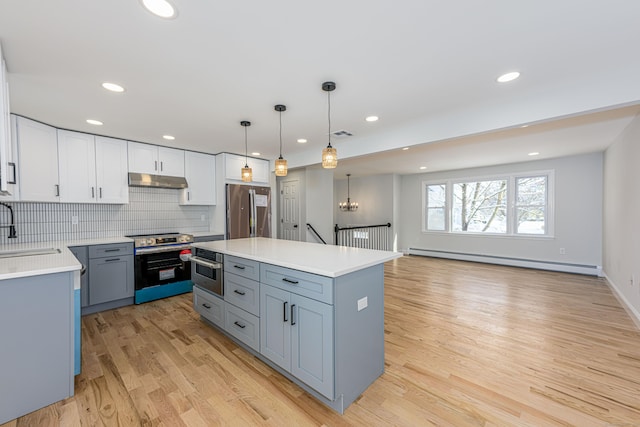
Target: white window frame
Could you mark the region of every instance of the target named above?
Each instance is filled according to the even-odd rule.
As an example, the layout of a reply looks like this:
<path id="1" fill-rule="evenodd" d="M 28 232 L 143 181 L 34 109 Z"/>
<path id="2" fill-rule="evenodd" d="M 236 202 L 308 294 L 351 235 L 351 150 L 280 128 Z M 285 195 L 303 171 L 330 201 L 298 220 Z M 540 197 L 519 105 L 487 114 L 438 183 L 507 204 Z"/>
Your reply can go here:
<path id="1" fill-rule="evenodd" d="M 440 233 L 469 236 L 478 236 L 530 238 L 536 239 L 547 238 L 553 238 L 555 234 L 555 170 L 538 170 L 506 174 L 444 179 L 423 181 L 421 186 L 422 198 L 422 233 Z M 498 181 L 507 180 L 507 198 L 506 202 L 507 212 L 507 228 L 506 233 L 496 233 L 461 231 L 451 231 L 451 223 L 453 192 L 453 185 L 462 183 L 486 181 Z M 517 207 L 516 190 L 517 179 L 546 176 L 545 234 L 517 233 L 517 218 L 516 211 Z M 446 198 L 445 203 L 445 230 L 429 230 L 427 212 L 428 204 L 427 187 L 434 185 L 445 185 Z"/>

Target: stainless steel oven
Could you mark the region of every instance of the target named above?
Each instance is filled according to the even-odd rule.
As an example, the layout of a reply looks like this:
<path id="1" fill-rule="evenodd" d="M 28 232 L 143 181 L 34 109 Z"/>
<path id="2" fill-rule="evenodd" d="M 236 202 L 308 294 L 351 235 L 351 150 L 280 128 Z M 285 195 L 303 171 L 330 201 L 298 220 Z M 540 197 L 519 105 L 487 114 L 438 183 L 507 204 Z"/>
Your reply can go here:
<path id="1" fill-rule="evenodd" d="M 223 282 L 223 254 L 200 248 L 195 248 L 195 253 L 191 257 L 192 269 L 192 280 L 195 286 L 222 297 L 224 289 Z"/>
<path id="2" fill-rule="evenodd" d="M 138 304 L 187 292 L 192 291 L 191 272 L 191 264 L 187 259 L 191 253 L 192 235 L 176 233 L 158 235 L 128 236 L 134 239 L 134 255 L 135 294 L 134 302 Z"/>

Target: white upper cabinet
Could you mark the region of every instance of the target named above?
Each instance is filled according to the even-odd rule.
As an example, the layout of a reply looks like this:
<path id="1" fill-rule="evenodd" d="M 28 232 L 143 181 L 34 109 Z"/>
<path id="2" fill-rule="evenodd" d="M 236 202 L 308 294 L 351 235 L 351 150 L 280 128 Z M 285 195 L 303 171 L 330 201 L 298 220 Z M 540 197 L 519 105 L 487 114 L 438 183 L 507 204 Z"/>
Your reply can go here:
<path id="1" fill-rule="evenodd" d="M 125 204 L 129 202 L 128 171 L 128 152 L 127 141 L 111 138 L 95 136 L 96 168 L 96 185 L 98 189 L 98 202 L 103 203 Z"/>
<path id="2" fill-rule="evenodd" d="M 18 181 L 20 188 L 20 200 L 24 201 L 59 202 L 58 159 L 57 136 L 55 128 L 38 122 L 21 117 L 16 117 L 16 127 L 19 163 L 18 167 Z"/>
<path id="3" fill-rule="evenodd" d="M 128 141 L 128 171 L 131 172 L 158 175 L 185 177 L 184 151 L 182 150 Z"/>
<path id="4" fill-rule="evenodd" d="M 59 179 L 60 189 L 60 202 L 77 203 L 95 202 L 97 193 L 95 174 L 95 139 L 94 135 L 87 134 L 63 130 L 57 130 L 58 142 Z"/>
<path id="5" fill-rule="evenodd" d="M 215 171 L 216 159 L 214 155 L 185 151 L 185 177 L 189 187 L 182 190 L 180 200 L 180 204 L 185 205 L 216 205 Z"/>
<path id="6" fill-rule="evenodd" d="M 72 203 L 128 203 L 127 156 L 127 142 L 111 138 L 97 137 L 93 135 L 62 130 L 58 130 L 58 149 L 60 184 L 60 201 Z"/>
<path id="7" fill-rule="evenodd" d="M 11 180 L 10 173 L 15 173 L 15 168 L 11 172 L 9 163 L 13 161 L 11 147 L 11 123 L 9 109 L 9 90 L 6 64 L 3 57 L 0 45 L 0 192 L 11 196 L 7 192 L 11 193 L 11 189 L 8 184 Z"/>
<path id="8" fill-rule="evenodd" d="M 6 165 L 6 173 L 2 175 L 2 179 L 6 179 L 6 186 L 5 190 L 9 194 L 0 194 L 0 201 L 16 201 L 20 200 L 20 195 L 17 177 L 18 160 L 17 157 L 18 153 L 17 142 L 16 119 L 16 115 L 11 115 L 10 118 L 11 134 L 10 143 L 6 148 L 6 157 L 3 161 L 2 166 Z"/>
<path id="9" fill-rule="evenodd" d="M 241 181 L 241 169 L 247 164 L 252 170 L 252 182 L 257 183 L 269 183 L 269 161 L 267 160 L 252 158 L 250 157 L 246 158 L 242 156 L 232 154 L 224 153 L 225 159 L 225 178 L 228 180 Z"/>

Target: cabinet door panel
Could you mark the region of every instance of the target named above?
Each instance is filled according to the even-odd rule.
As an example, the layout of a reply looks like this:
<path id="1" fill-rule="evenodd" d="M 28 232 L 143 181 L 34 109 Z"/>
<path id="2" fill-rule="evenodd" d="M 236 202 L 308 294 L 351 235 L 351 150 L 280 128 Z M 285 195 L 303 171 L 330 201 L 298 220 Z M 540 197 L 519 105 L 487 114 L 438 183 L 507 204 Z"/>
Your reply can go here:
<path id="1" fill-rule="evenodd" d="M 182 190 L 180 203 L 192 205 L 216 205 L 215 175 L 216 163 L 215 156 L 201 153 L 185 151 L 185 177 L 188 184 L 188 188 Z"/>
<path id="2" fill-rule="evenodd" d="M 112 258 L 90 259 L 89 276 L 89 299 L 90 305 L 113 301 L 134 296 L 133 281 L 133 269 L 131 256 L 125 257 L 116 257 Z"/>
<path id="3" fill-rule="evenodd" d="M 55 128 L 21 117 L 17 117 L 16 126 L 18 137 L 19 165 L 18 169 L 21 201 L 31 201 L 54 202 L 59 201 L 58 182 L 58 161 L 57 134 Z"/>
<path id="4" fill-rule="evenodd" d="M 60 189 L 60 201 L 70 203 L 91 203 L 96 201 L 97 194 L 95 168 L 95 149 L 94 136 L 82 133 L 62 130 L 57 130 L 58 146 L 59 177 Z"/>
<path id="5" fill-rule="evenodd" d="M 158 157 L 159 161 L 158 172 L 159 175 L 183 177 L 185 176 L 185 159 L 184 150 L 175 149 L 158 146 Z"/>
<path id="6" fill-rule="evenodd" d="M 97 201 L 100 203 L 128 203 L 129 197 L 128 179 L 127 146 L 127 141 L 112 138 L 100 137 L 96 137 L 95 145 L 96 149 L 96 173 Z"/>
<path id="7" fill-rule="evenodd" d="M 291 314 L 290 293 L 270 286 L 261 284 L 260 289 L 260 353 L 289 372 L 291 368 L 291 328 L 289 323 Z"/>
<path id="8" fill-rule="evenodd" d="M 150 174 L 158 174 L 159 169 L 158 158 L 158 147 L 154 145 L 133 142 L 129 140 L 128 145 L 128 171 L 130 172 Z"/>
<path id="9" fill-rule="evenodd" d="M 308 385 L 330 399 L 334 399 L 334 379 L 333 374 L 334 370 L 333 333 L 333 306 L 328 305 L 293 293 L 290 298 L 293 309 L 291 324 L 292 338 L 292 350 L 291 373 Z"/>

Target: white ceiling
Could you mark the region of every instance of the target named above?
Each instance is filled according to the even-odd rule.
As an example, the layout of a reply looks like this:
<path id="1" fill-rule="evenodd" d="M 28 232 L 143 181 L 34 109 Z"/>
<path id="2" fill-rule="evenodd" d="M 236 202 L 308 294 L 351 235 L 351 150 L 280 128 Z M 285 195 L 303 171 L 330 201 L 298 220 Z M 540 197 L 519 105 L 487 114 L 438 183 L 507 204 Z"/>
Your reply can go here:
<path id="1" fill-rule="evenodd" d="M 375 1 L 367 0 L 304 2 L 295 0 L 241 1 L 172 0 L 179 12 L 177 19 L 163 20 L 148 13 L 137 0 L 84 1 L 3 0 L 0 4 L 0 38 L 8 67 L 12 112 L 64 128 L 212 153 L 224 152 L 244 153 L 244 131 L 238 122 L 250 119 L 249 149 L 273 161 L 278 155 L 278 114 L 272 107 L 280 102 L 288 107 L 283 114 L 283 153 L 292 167 L 316 164 L 327 141 L 327 101 L 320 84 L 331 79 L 338 84 L 332 95 L 332 130 L 348 129 L 353 137 L 332 140 L 341 159 L 335 174 L 420 173 L 419 165 L 430 171 L 531 160 L 526 154 L 538 150 L 541 158 L 604 150 L 640 110 L 640 55 L 636 54 L 640 35 L 640 2 L 627 0 L 591 1 L 577 0 L 522 2 L 507 0 L 465 0 L 453 2 L 426 0 Z M 522 72 L 520 79 L 507 84 L 496 84 L 495 77 L 512 69 Z M 127 89 L 122 95 L 108 92 L 99 86 L 105 81 L 117 82 Z M 88 117 L 105 122 L 100 128 L 84 123 Z M 375 113 L 380 121 L 367 124 L 364 117 Z M 176 136 L 175 142 L 161 139 L 163 133 Z M 307 138 L 308 144 L 297 144 L 296 138 Z"/>

